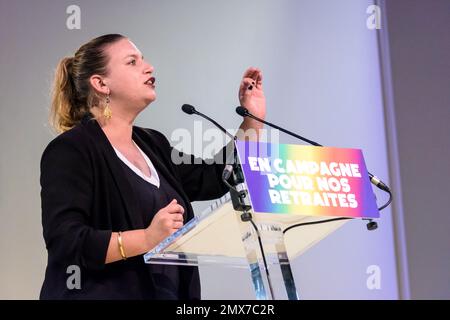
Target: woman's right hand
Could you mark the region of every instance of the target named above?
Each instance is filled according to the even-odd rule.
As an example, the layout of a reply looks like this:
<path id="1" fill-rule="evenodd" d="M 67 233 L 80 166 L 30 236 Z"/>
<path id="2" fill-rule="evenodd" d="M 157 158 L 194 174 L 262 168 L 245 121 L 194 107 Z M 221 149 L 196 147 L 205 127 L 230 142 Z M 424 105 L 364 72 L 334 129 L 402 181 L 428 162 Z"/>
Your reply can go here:
<path id="1" fill-rule="evenodd" d="M 176 199 L 173 199 L 169 204 L 158 211 L 153 218 L 151 224 L 145 230 L 145 234 L 146 240 L 149 250 L 153 248 L 164 239 L 172 234 L 183 226 L 183 218 L 184 208 L 178 204 Z"/>

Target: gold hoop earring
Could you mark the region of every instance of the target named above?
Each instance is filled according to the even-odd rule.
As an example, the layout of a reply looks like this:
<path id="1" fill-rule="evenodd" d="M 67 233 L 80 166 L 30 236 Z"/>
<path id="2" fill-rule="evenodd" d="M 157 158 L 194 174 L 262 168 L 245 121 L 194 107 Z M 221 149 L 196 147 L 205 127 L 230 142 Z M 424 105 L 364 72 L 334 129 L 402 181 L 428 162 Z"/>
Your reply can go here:
<path id="1" fill-rule="evenodd" d="M 106 104 L 104 108 L 103 113 L 104 117 L 108 120 L 110 120 L 112 116 L 112 111 L 109 106 L 110 100 L 109 95 L 107 95 L 106 98 Z"/>

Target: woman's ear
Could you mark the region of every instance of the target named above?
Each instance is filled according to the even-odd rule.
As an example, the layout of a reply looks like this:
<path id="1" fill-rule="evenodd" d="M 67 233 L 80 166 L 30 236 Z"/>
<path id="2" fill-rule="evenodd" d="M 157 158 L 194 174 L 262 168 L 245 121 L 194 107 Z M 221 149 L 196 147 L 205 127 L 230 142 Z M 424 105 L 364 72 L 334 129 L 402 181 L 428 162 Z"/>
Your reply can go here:
<path id="1" fill-rule="evenodd" d="M 103 78 L 99 75 L 92 75 L 89 80 L 90 82 L 90 84 L 96 92 L 101 94 L 108 95 L 110 92 L 109 88 L 107 86 L 104 82 Z"/>

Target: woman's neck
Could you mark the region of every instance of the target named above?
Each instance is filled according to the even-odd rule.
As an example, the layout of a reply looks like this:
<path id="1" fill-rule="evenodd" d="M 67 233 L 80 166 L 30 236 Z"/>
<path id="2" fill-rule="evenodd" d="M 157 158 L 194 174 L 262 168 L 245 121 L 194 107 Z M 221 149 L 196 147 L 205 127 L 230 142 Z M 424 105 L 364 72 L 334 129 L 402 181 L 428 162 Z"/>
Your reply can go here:
<path id="1" fill-rule="evenodd" d="M 98 112 L 94 113 L 94 115 L 101 127 L 105 134 L 108 138 L 112 145 L 117 146 L 126 146 L 132 144 L 132 136 L 133 124 L 135 119 L 137 115 L 129 115 L 121 114 L 115 111 L 110 119 L 105 118 L 102 113 Z"/>

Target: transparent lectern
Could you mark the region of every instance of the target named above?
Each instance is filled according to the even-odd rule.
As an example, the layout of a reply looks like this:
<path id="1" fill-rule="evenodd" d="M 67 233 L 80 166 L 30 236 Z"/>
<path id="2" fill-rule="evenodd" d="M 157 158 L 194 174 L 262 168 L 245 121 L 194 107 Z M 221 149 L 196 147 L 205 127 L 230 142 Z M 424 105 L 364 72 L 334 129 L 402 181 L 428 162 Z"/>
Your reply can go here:
<path id="1" fill-rule="evenodd" d="M 299 296 L 293 277 L 290 262 L 318 242 L 353 218 L 368 218 L 361 215 L 350 214 L 317 215 L 313 206 L 296 203 L 289 205 L 281 203 L 276 207 L 269 203 L 270 210 L 263 204 L 271 200 L 276 204 L 281 198 L 263 195 L 262 189 L 269 179 L 268 190 L 280 190 L 280 186 L 273 186 L 274 177 L 267 178 L 269 165 L 265 173 L 255 169 L 255 164 L 260 164 L 259 169 L 265 164 L 257 159 L 267 159 L 268 164 L 287 158 L 280 150 L 286 148 L 303 152 L 312 152 L 318 162 L 317 154 L 328 148 L 267 144 L 265 154 L 269 157 L 261 156 L 261 142 L 257 147 L 257 157 L 249 157 L 248 154 L 255 155 L 248 149 L 255 143 L 247 142 L 236 142 L 239 153 L 239 165 L 242 169 L 245 178 L 235 188 L 187 223 L 180 229 L 146 254 L 144 258 L 146 263 L 184 265 L 214 264 L 248 269 L 253 283 L 256 299 L 281 299 L 298 300 Z M 355 199 L 366 202 L 367 196 L 357 194 Z M 362 174 L 361 179 L 369 184 L 367 174 Z M 340 160 L 338 152 L 330 160 Z M 306 226 L 297 228 L 287 228 L 299 224 Z M 288 175 L 277 172 L 277 177 L 284 177 Z M 365 170 L 365 164 L 360 162 L 361 170 Z M 316 223 L 322 220 L 332 220 L 326 223 Z M 374 214 L 373 210 L 370 218 L 375 218 L 378 211 Z M 308 176 L 306 166 L 304 176 Z M 310 174 L 311 182 L 315 176 Z M 356 149 L 338 149 L 342 151 Z M 296 157 L 298 161 L 302 157 Z"/>

